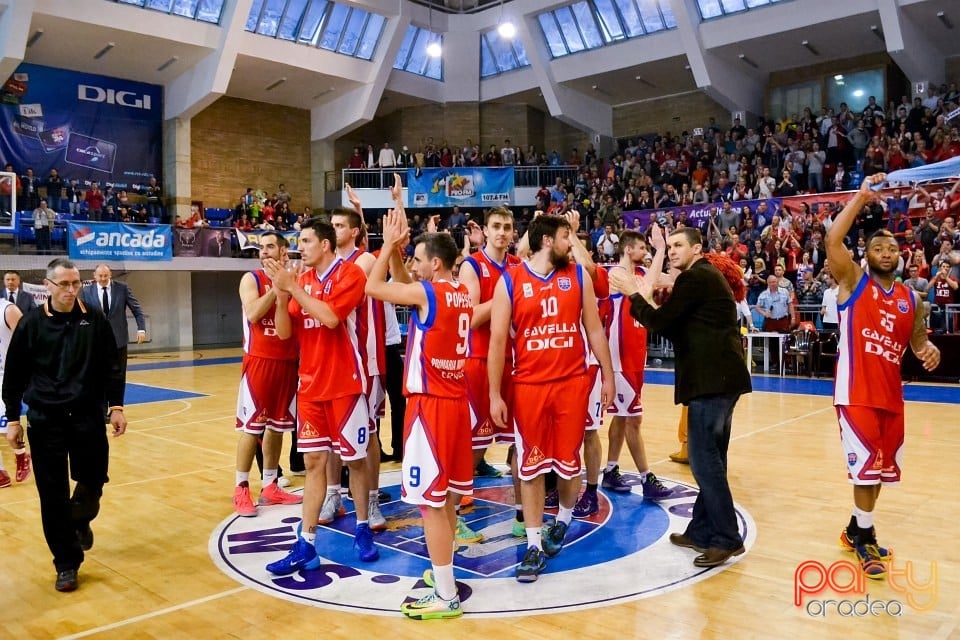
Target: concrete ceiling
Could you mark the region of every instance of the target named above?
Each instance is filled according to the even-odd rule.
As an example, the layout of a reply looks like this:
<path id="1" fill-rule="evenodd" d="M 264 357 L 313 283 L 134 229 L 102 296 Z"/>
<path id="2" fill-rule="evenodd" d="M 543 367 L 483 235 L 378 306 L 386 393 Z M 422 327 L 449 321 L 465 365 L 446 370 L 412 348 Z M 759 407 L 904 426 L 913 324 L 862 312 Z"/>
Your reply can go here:
<path id="1" fill-rule="evenodd" d="M 948 56 L 960 54 L 960 3 L 956 0 L 936 0 L 936 1 L 910 5 L 902 7 L 903 13 L 916 24 L 920 31 L 927 37 L 928 41 Z M 937 17 L 938 12 L 943 12 L 947 20 L 952 24 L 952 28 L 948 28 L 941 19 Z"/>
<path id="2" fill-rule="evenodd" d="M 674 57 L 580 78 L 564 82 L 566 86 L 613 106 L 632 103 L 637 101 L 690 91 L 697 89 L 693 74 L 686 68 L 687 62 L 686 55 Z"/>
<path id="3" fill-rule="evenodd" d="M 307 69 L 238 54 L 227 90 L 227 95 L 250 100 L 307 109 L 332 101 L 347 91 L 359 87 L 361 83 L 336 76 L 317 73 Z M 269 91 L 265 88 L 282 78 L 287 80 Z"/>

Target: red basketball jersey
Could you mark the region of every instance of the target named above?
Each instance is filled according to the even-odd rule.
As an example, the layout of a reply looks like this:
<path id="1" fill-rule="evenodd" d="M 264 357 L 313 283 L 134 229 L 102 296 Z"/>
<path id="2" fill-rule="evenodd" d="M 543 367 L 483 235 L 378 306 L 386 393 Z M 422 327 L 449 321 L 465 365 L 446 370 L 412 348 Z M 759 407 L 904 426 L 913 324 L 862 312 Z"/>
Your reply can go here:
<path id="1" fill-rule="evenodd" d="M 504 263 L 499 263 L 493 260 L 483 248 L 466 258 L 461 268 L 468 264 L 477 275 L 480 287 L 480 293 L 479 304 L 486 302 L 492 299 L 497 284 L 506 269 L 520 264 L 521 260 L 512 254 L 507 254 Z M 490 340 L 490 324 L 486 323 L 480 327 L 471 330 L 468 345 L 468 357 L 475 358 L 487 358 Z"/>
<path id="2" fill-rule="evenodd" d="M 644 371 L 647 353 L 647 329 L 630 314 L 630 300 L 621 294 L 617 293 L 610 296 L 610 311 L 607 321 L 607 331 L 613 367 L 614 371 L 640 372 Z M 635 270 L 636 275 L 646 275 L 645 268 L 636 265 Z"/>
<path id="3" fill-rule="evenodd" d="M 385 352 L 386 326 L 385 313 L 383 301 L 370 297 L 366 297 L 366 301 L 359 319 L 359 329 L 361 352 L 366 368 L 367 374 L 371 376 L 386 374 L 386 357 Z M 345 261 L 355 264 L 360 255 L 364 253 L 357 248 Z"/>
<path id="4" fill-rule="evenodd" d="M 513 379 L 519 383 L 541 383 L 586 374 L 587 370 L 586 355 L 588 350 L 586 336 L 581 323 L 582 305 L 583 271 L 581 265 L 571 264 L 562 269 L 556 269 L 544 277 L 532 271 L 525 262 L 507 270 L 504 275 L 508 294 L 512 304 L 511 336 L 513 344 Z"/>
<path id="5" fill-rule="evenodd" d="M 840 318 L 840 335 L 834 399 L 834 405 L 857 405 L 878 408 L 897 413 L 903 412 L 903 395 L 901 377 L 901 359 L 909 343 L 913 330 L 915 307 L 910 289 L 900 283 L 895 283 L 890 291 L 886 291 L 868 275 L 864 274 L 850 298 L 838 307 Z"/>
<path id="6" fill-rule="evenodd" d="M 278 360 L 296 360 L 298 356 L 298 346 L 295 339 L 282 340 L 277 337 L 275 326 L 275 308 L 271 307 L 257 323 L 250 323 L 244 316 L 243 329 L 243 348 L 245 354 L 257 357 Z M 256 282 L 258 290 L 258 298 L 263 296 L 272 288 L 272 282 L 263 269 L 250 272 Z"/>
<path id="7" fill-rule="evenodd" d="M 465 285 L 441 280 L 437 282 L 421 282 L 427 295 L 428 302 L 425 317 L 421 318 L 419 309 L 412 308 L 406 355 L 404 391 L 406 395 L 421 394 L 452 398 L 467 398 L 467 386 L 464 367 L 466 359 L 468 335 L 473 312 L 473 302 Z"/>
<path id="8" fill-rule="evenodd" d="M 299 277 L 299 284 L 310 296 L 328 304 L 341 322 L 334 328 L 328 328 L 304 311 L 296 299 L 291 299 L 289 309 L 296 337 L 300 347 L 299 384 L 298 392 L 301 399 L 316 402 L 365 393 L 367 375 L 359 349 L 358 317 L 363 308 L 366 279 L 362 269 L 338 258 L 323 274 L 318 274 L 316 269 L 311 269 Z"/>

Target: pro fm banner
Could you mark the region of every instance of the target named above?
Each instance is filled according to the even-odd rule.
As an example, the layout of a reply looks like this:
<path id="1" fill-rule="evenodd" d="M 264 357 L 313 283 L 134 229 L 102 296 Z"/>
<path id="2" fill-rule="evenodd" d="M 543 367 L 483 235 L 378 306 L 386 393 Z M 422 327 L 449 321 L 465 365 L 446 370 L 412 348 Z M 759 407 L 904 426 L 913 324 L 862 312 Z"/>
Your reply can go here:
<path id="1" fill-rule="evenodd" d="M 68 255 L 73 259 L 98 260 L 153 261 L 168 261 L 173 259 L 172 242 L 172 233 L 170 225 L 156 225 L 92 222 L 80 222 L 68 221 L 67 226 Z"/>
<path id="2" fill-rule="evenodd" d="M 20 174 L 28 167 L 43 181 L 56 168 L 65 181 L 77 179 L 83 187 L 94 181 L 124 189 L 136 191 L 147 184 L 150 177 L 160 177 L 162 164 L 162 86 L 24 63 L 0 86 L 0 157 L 13 165 Z"/>
<path id="3" fill-rule="evenodd" d="M 431 168 L 407 169 L 407 179 L 408 207 L 417 208 L 442 208 L 455 206 L 474 207 L 490 207 L 510 203 L 514 188 L 514 168 L 480 167 L 453 167 L 451 168 Z"/>

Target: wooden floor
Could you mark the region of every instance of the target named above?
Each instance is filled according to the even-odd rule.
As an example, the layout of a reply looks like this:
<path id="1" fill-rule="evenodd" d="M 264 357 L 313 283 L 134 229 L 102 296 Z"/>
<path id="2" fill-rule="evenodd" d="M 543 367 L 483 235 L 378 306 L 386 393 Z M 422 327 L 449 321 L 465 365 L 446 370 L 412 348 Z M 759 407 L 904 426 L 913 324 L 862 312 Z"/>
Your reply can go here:
<path id="1" fill-rule="evenodd" d="M 851 491 L 845 479 L 834 413 L 827 396 L 755 393 L 741 400 L 735 416 L 729 475 L 735 500 L 751 515 L 758 529 L 755 544 L 738 564 L 685 588 L 619 605 L 558 614 L 418 623 L 398 617 L 351 614 L 284 601 L 245 587 L 220 571 L 209 558 L 208 540 L 215 527 L 230 514 L 236 436 L 232 429 L 239 364 L 137 370 L 136 364 L 238 355 L 236 351 L 132 356 L 129 382 L 202 393 L 203 397 L 128 406 L 128 435 L 111 442 L 111 467 L 100 516 L 94 523 L 96 542 L 81 570 L 81 589 L 68 595 L 53 591 L 54 573 L 41 531 L 34 479 L 0 492 L 0 638 L 220 638 L 389 637 L 576 638 L 960 638 L 960 545 L 954 545 L 960 513 L 956 490 L 960 452 L 960 412 L 957 404 L 908 403 L 904 483 L 882 493 L 876 517 L 882 543 L 895 548 L 898 557 L 924 567 L 937 563 L 939 600 L 933 612 L 924 614 L 905 607 L 902 617 L 847 618 L 835 613 L 817 619 L 793 605 L 794 572 L 799 563 L 814 559 L 826 564 L 851 557 L 838 550 L 836 536 L 851 514 Z M 693 483 L 689 468 L 666 460 L 674 449 L 677 415 L 670 386 L 648 384 L 644 390 L 644 434 L 654 472 L 663 477 Z M 869 584 L 872 600 L 901 598 L 885 583 Z M 4 447 L 4 461 L 11 467 L 12 453 Z M 490 458 L 502 462 L 504 452 L 498 449 Z M 621 460 L 624 468 L 633 468 L 626 453 Z"/>

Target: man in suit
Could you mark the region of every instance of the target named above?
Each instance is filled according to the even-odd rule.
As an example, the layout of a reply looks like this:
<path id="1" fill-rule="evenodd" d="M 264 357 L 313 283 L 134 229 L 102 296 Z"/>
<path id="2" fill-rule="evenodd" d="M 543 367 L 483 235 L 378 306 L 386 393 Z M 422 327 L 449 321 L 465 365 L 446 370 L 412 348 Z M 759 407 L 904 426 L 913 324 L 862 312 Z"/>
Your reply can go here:
<path id="1" fill-rule="evenodd" d="M 13 270 L 5 271 L 4 278 L 4 282 L 5 288 L 3 293 L 3 297 L 10 302 L 14 303 L 24 315 L 37 306 L 32 295 L 22 290 L 22 283 L 20 273 Z"/>
<path id="2" fill-rule="evenodd" d="M 90 307 L 102 310 L 110 325 L 116 341 L 119 363 L 124 384 L 126 379 L 128 332 L 126 313 L 126 308 L 130 309 L 137 324 L 137 344 L 142 343 L 146 338 L 144 316 L 140 304 L 125 283 L 112 281 L 112 271 L 105 263 L 96 267 L 94 274 L 96 282 L 83 288 L 81 301 Z"/>

